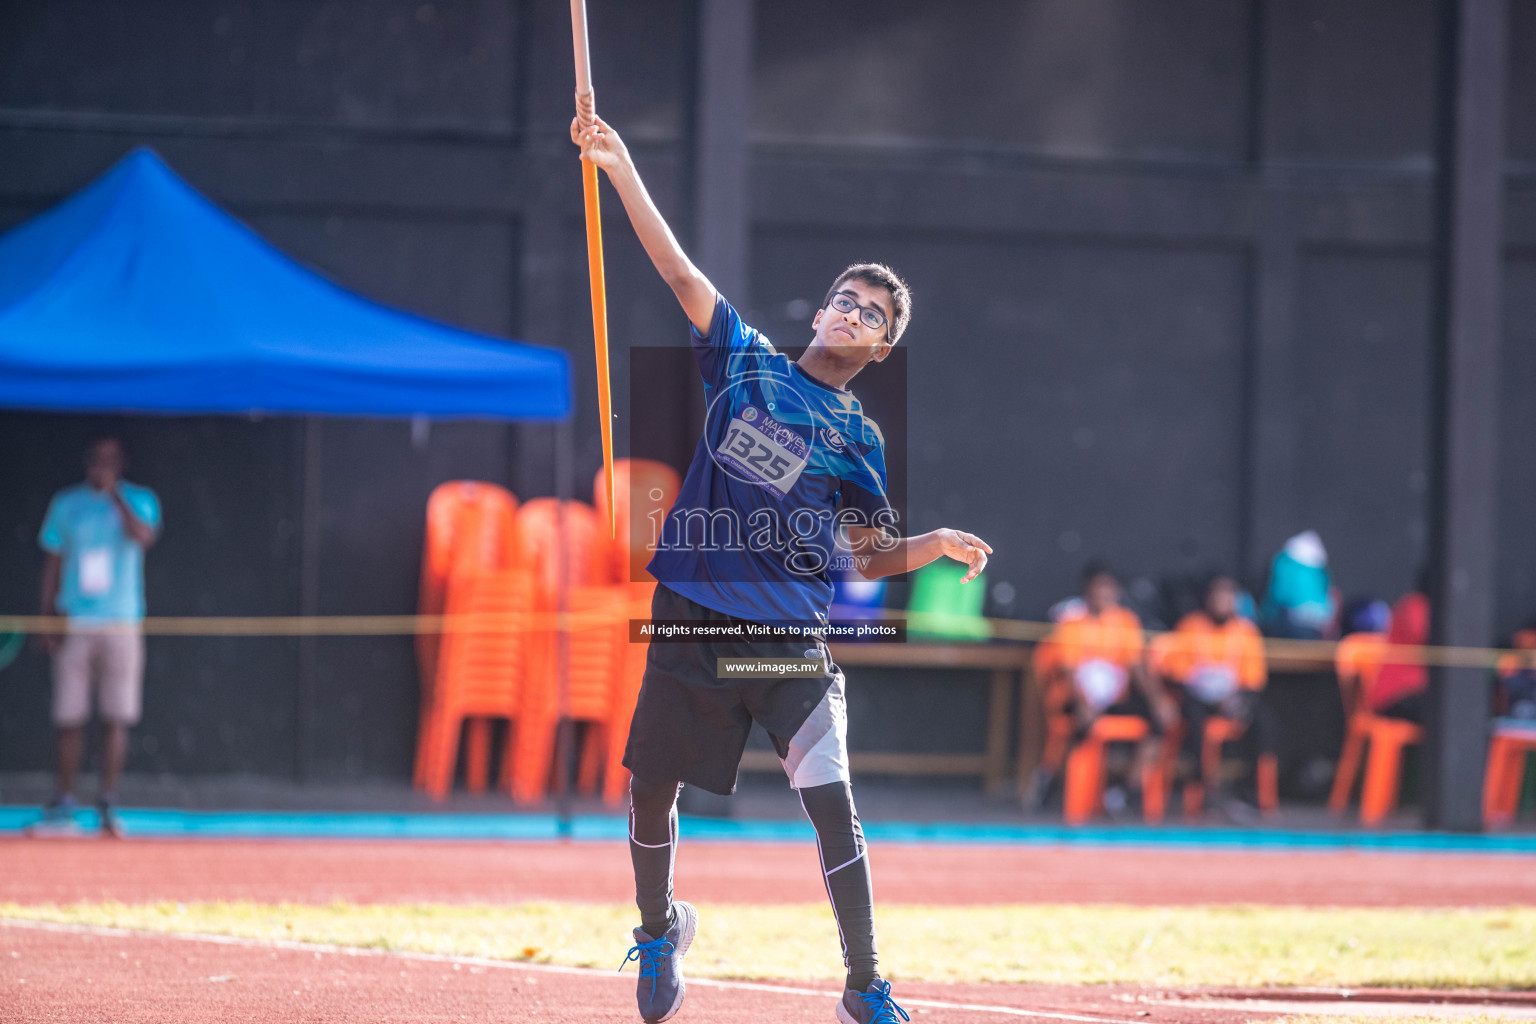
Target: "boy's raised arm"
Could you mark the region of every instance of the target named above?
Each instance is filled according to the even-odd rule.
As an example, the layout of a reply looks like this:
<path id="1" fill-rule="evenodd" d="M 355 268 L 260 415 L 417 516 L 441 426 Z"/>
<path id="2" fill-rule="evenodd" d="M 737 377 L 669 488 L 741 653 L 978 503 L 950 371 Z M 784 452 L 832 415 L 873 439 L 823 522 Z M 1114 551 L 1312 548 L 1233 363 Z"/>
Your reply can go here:
<path id="1" fill-rule="evenodd" d="M 710 331 L 717 295 L 716 289 L 687 257 L 646 190 L 623 141 L 611 127 L 599 118 L 583 132 L 575 118 L 571 126 L 571 140 L 581 148 L 581 158 L 590 161 L 605 171 L 618 192 L 638 237 L 659 273 L 674 292 L 688 318 L 702 335 Z"/>

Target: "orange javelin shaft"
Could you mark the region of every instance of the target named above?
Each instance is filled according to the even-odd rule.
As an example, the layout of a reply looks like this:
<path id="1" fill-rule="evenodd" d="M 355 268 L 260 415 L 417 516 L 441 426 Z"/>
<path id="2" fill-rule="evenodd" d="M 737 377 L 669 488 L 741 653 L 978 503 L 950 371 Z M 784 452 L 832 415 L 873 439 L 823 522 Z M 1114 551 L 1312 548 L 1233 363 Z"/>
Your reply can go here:
<path id="1" fill-rule="evenodd" d="M 583 171 L 586 229 L 600 419 L 610 537 L 616 536 L 616 513 L 614 499 L 614 474 L 610 377 L 606 306 L 606 296 L 598 184 L 598 169 L 595 164 L 583 161 Z"/>
<path id="2" fill-rule="evenodd" d="M 611 398 L 605 286 L 597 166 L 583 160 L 584 199 L 600 420 L 606 491 L 611 539 L 616 536 Z M 595 117 L 584 0 L 571 0 L 578 118 L 585 129 Z"/>

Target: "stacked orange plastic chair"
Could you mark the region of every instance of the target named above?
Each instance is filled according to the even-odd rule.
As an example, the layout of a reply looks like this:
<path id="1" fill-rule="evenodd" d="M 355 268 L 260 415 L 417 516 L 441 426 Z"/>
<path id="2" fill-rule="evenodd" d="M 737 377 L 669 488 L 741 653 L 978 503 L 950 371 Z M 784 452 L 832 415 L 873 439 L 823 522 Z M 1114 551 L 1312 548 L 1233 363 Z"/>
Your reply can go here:
<path id="1" fill-rule="evenodd" d="M 1369 748 L 1360 803 L 1360 819 L 1364 825 L 1377 825 L 1397 806 L 1403 748 L 1423 740 L 1423 728 L 1409 721 L 1374 715 L 1369 702 L 1370 691 L 1390 650 L 1384 633 L 1357 633 L 1345 637 L 1337 646 L 1335 662 L 1346 714 L 1346 735 L 1329 800 L 1329 811 L 1336 816 L 1344 814 L 1368 744 Z"/>
<path id="2" fill-rule="evenodd" d="M 540 627 L 529 637 L 527 686 L 519 742 L 503 771 L 515 794 L 527 799 L 541 798 L 546 789 L 560 719 L 586 726 L 576 785 L 585 792 L 594 792 L 601 774 L 603 799 L 611 805 L 623 802 L 629 777 L 621 761 L 642 677 L 648 644 L 629 644 L 629 619 L 647 617 L 655 584 L 645 571 L 654 532 L 670 508 L 681 485 L 677 473 L 662 462 L 622 459 L 614 463 L 617 537 L 609 538 L 605 488 L 601 473 L 594 479 L 595 508 L 574 501 L 565 504 L 565 530 L 567 615 L 564 631 Z M 551 611 L 557 607 L 559 574 L 555 500 L 539 498 L 524 505 L 519 515 L 522 556 L 535 575 L 535 607 Z M 559 671 L 562 648 L 565 656 L 566 704 L 560 707 Z"/>
<path id="3" fill-rule="evenodd" d="M 608 538 L 607 514 L 581 502 L 539 498 L 518 507 L 509 494 L 493 485 L 462 483 L 440 487 L 428 505 L 428 540 L 423 562 L 422 612 L 450 617 L 444 635 L 423 634 L 417 648 L 423 674 L 423 711 L 416 770 L 417 785 L 441 800 L 451 786 L 460 728 L 464 726 L 470 789 L 484 789 L 488 770 L 490 717 L 513 722 L 498 781 L 520 803 L 540 802 L 548 793 L 560 721 L 567 720 L 588 726 L 578 784 L 591 791 L 601 773 L 605 801 L 621 802 L 629 779 L 620 763 L 643 672 L 646 644 L 628 644 L 628 620 L 647 615 L 654 584 L 645 573 L 653 529 L 670 509 L 681 483 L 668 466 L 642 460 L 621 460 L 615 465 L 619 538 Z"/>
<path id="4" fill-rule="evenodd" d="M 617 534 L 608 550 L 611 558 L 611 580 L 620 583 L 641 583 L 653 588 L 655 581 L 646 568 L 652 555 L 666 516 L 670 512 L 681 486 L 681 479 L 676 471 L 664 463 L 643 459 L 620 459 L 615 461 L 615 497 Z M 595 507 L 601 524 L 607 522 L 606 498 L 599 477 L 594 480 Z"/>
<path id="5" fill-rule="evenodd" d="M 617 732 L 612 726 L 621 702 L 627 650 L 628 618 L 644 615 L 631 608 L 628 588 L 606 584 L 575 587 L 571 591 L 569 628 L 567 634 L 569 665 L 569 719 L 586 726 L 577 785 L 583 793 L 597 792 L 599 776 L 603 777 L 603 799 L 612 805 L 622 801 L 628 776 L 621 764 L 627 727 Z"/>
<path id="6" fill-rule="evenodd" d="M 530 586 L 523 573 L 514 568 L 453 575 L 450 579 L 446 608 L 449 621 L 442 638 L 431 710 L 422 723 L 423 745 L 431 752 L 424 773 L 424 788 L 435 799 L 442 800 L 450 790 L 460 727 L 467 718 L 503 718 L 516 722 L 518 745 L 525 725 L 521 666 L 525 639 L 524 625 L 530 610 Z"/>
<path id="7" fill-rule="evenodd" d="M 513 558 L 516 498 L 498 485 L 473 481 L 451 481 L 438 486 L 429 497 L 421 577 L 419 611 L 424 617 L 448 614 L 450 592 L 456 592 L 456 604 L 462 606 L 469 593 L 461 588 L 454 591 L 454 582 L 486 572 L 509 569 Z M 443 698 L 442 685 L 451 685 L 455 673 L 441 674 L 440 658 L 444 637 L 433 630 L 418 633 L 416 643 L 421 683 L 422 703 L 414 778 L 416 787 L 428 790 L 431 778 L 449 777 L 437 788 L 446 795 L 457 753 L 458 725 L 453 726 L 451 742 L 446 750 L 438 745 L 447 728 L 435 719 Z M 468 719 L 466 757 L 469 789 L 477 791 L 485 790 L 489 759 L 490 721 L 477 716 Z"/>
<path id="8" fill-rule="evenodd" d="M 665 518 L 675 501 L 681 485 L 680 477 L 669 465 L 651 460 L 621 459 L 615 462 L 615 502 L 616 536 L 608 547 L 611 577 L 626 606 L 621 625 L 620 652 L 607 715 L 598 725 L 594 742 L 589 742 L 582 763 L 581 783 L 589 789 L 594 783 L 600 754 L 603 767 L 603 800 L 614 805 L 624 800 L 629 776 L 621 763 L 644 672 L 648 643 L 629 643 L 628 620 L 648 617 L 656 581 L 646 570 Z M 593 480 L 598 524 L 606 524 L 608 515 L 603 483 L 600 475 Z"/>
<path id="9" fill-rule="evenodd" d="M 601 577 L 604 567 L 603 553 L 596 541 L 599 528 L 592 506 L 576 501 L 540 498 L 527 501 L 518 511 L 518 562 L 529 576 L 534 623 L 525 636 L 522 694 L 515 742 L 507 748 L 500 781 L 518 802 L 540 802 L 548 793 L 559 722 L 579 705 L 585 712 L 593 703 L 606 704 L 608 681 L 615 667 L 609 630 L 589 628 L 594 606 L 586 594 L 595 571 Z M 581 612 L 582 629 L 567 633 L 573 642 L 563 646 L 558 620 L 563 595 L 568 616 Z M 564 670 L 571 707 L 560 707 L 561 658 L 567 659 Z"/>

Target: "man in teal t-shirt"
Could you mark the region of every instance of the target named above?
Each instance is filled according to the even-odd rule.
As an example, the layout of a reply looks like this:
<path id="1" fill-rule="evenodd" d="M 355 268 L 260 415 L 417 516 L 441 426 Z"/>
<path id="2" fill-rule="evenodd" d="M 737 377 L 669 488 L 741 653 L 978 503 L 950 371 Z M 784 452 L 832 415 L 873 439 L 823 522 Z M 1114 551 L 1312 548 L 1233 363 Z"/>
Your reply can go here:
<path id="1" fill-rule="evenodd" d="M 41 615 L 62 615 L 67 621 L 67 633 L 46 635 L 43 641 L 53 657 L 53 720 L 58 732 L 58 792 L 44 812 L 45 822 L 68 822 L 75 808 L 74 788 L 83 750 L 85 725 L 90 716 L 93 692 L 102 726 L 102 765 L 98 803 L 103 831 L 118 834 L 115 787 L 126 757 L 128 730 L 140 718 L 144 651 L 141 621 L 144 615 L 143 554 L 157 539 L 161 518 L 159 501 L 153 490 L 121 480 L 125 457 L 120 443 L 112 437 L 91 444 L 86 459 L 87 480 L 58 492 L 51 501 L 38 540 L 47 556 L 41 590 Z"/>

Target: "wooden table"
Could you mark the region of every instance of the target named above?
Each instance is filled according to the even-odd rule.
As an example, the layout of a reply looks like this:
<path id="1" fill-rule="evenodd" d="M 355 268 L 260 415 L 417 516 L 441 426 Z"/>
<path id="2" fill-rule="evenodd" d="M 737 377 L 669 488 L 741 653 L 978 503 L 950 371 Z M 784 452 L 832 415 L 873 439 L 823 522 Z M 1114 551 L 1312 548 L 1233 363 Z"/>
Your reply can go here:
<path id="1" fill-rule="evenodd" d="M 1022 683 L 1028 671 L 1032 646 L 976 642 L 960 643 L 916 643 L 831 644 L 832 659 L 840 667 L 887 667 L 908 669 L 991 670 L 985 750 L 979 754 L 925 753 L 890 751 L 850 751 L 850 765 L 853 771 L 888 774 L 962 775 L 982 777 L 988 794 L 1003 794 L 1008 786 L 1009 736 L 1012 716 L 1011 711 L 1016 676 Z M 740 768 L 745 771 L 782 770 L 779 760 L 772 750 L 746 750 Z"/>

